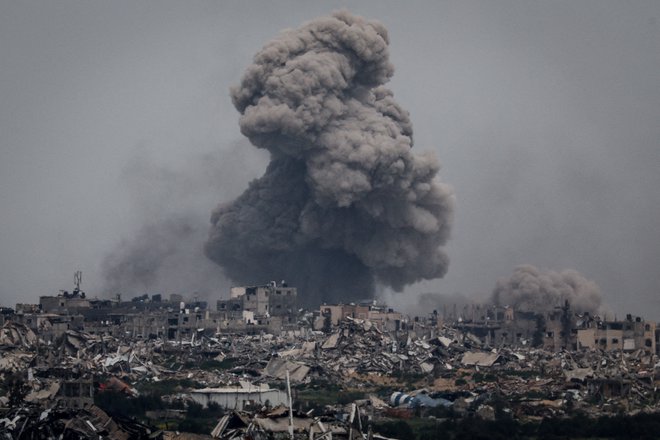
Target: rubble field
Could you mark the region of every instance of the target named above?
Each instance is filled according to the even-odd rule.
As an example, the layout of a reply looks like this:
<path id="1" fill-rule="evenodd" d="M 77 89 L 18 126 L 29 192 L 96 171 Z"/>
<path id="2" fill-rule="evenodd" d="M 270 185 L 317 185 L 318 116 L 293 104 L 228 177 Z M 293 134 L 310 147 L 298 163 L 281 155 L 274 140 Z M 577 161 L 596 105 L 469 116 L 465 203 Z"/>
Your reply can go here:
<path id="1" fill-rule="evenodd" d="M 272 438 L 298 438 L 432 438 L 442 431 L 449 438 L 458 436 L 461 429 L 489 429 L 494 439 L 506 425 L 522 438 L 544 435 L 568 436 L 561 427 L 592 426 L 592 431 L 582 431 L 582 437 L 590 437 L 613 420 L 623 427 L 633 419 L 643 426 L 657 423 L 658 398 L 657 357 L 642 350 L 623 352 L 592 350 L 551 352 L 536 348 L 491 347 L 470 333 L 446 326 L 387 332 L 367 320 L 346 318 L 328 332 L 307 330 L 285 331 L 278 335 L 212 334 L 203 331 L 189 341 L 133 340 L 69 330 L 54 342 L 47 343 L 26 326 L 7 321 L 0 330 L 0 439 L 175 438 L 267 439 Z"/>

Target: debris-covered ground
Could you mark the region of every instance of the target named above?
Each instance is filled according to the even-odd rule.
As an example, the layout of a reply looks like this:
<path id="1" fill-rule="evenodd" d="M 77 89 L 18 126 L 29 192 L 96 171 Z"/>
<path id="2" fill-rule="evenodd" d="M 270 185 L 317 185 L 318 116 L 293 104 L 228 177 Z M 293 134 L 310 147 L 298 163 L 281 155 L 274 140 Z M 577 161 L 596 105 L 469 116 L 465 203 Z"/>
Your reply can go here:
<path id="1" fill-rule="evenodd" d="M 102 438 L 290 438 L 289 429 L 293 429 L 295 438 L 369 438 L 379 438 L 380 434 L 401 438 L 433 438 L 430 433 L 446 432 L 451 439 L 468 420 L 470 429 L 487 424 L 513 423 L 518 436 L 536 436 L 541 428 L 560 436 L 552 420 L 608 420 L 620 416 L 654 419 L 658 406 L 656 368 L 660 368 L 656 358 L 641 350 L 629 352 L 586 351 L 553 353 L 534 348 L 495 348 L 484 345 L 478 338 L 449 327 L 383 331 L 368 321 L 348 318 L 327 333 L 304 329 L 273 335 L 198 334 L 190 341 L 130 340 L 69 330 L 53 343 L 47 343 L 25 326 L 7 321 L 0 331 L 0 438 L 54 438 L 71 439 Z M 290 415 L 287 376 L 292 400 Z M 584 423 L 575 426 L 607 426 Z"/>

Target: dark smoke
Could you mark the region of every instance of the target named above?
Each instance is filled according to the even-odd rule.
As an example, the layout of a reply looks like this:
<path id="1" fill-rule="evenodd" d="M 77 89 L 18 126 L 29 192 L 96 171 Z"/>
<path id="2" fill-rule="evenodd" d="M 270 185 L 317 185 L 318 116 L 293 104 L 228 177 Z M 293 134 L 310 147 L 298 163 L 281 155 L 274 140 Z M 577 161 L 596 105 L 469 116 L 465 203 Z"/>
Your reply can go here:
<path id="1" fill-rule="evenodd" d="M 270 152 L 271 161 L 262 177 L 252 182 L 246 191 L 232 203 L 219 206 L 212 215 L 210 236 L 205 247 L 207 256 L 222 266 L 233 282 L 253 283 L 284 278 L 298 286 L 306 304 L 372 297 L 377 282 L 399 291 L 406 285 L 421 280 L 441 277 L 447 272 L 448 258 L 441 248 L 448 239 L 453 206 L 451 189 L 435 180 L 440 165 L 432 154 L 416 155 L 412 153 L 412 126 L 407 113 L 394 101 L 392 93 L 382 86 L 393 75 L 393 67 L 389 61 L 387 32 L 382 24 L 340 12 L 285 32 L 265 46 L 247 69 L 239 86 L 231 89 L 232 101 L 241 114 L 240 128 L 253 144 Z"/>
<path id="2" fill-rule="evenodd" d="M 585 278 L 579 273 L 573 270 L 568 270 L 560 272 L 542 271 L 531 265 L 523 265 L 516 268 L 510 278 L 498 280 L 493 293 L 493 302 L 497 305 L 509 305 L 519 310 L 536 312 L 549 311 L 556 307 L 562 307 L 567 300 L 575 312 L 588 312 L 594 315 L 600 311 L 602 300 L 600 289 L 596 283 Z"/>

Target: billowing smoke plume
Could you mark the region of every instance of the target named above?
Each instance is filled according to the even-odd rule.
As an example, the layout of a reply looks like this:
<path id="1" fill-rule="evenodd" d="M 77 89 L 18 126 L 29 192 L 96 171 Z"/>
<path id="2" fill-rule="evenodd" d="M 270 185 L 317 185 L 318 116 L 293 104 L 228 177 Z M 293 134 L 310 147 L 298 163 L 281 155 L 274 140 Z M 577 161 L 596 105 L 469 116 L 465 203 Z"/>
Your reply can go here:
<path id="1" fill-rule="evenodd" d="M 497 305 L 509 305 L 520 310 L 538 312 L 551 310 L 556 307 L 562 307 L 567 300 L 574 312 L 588 312 L 593 314 L 599 312 L 602 300 L 600 289 L 596 283 L 585 278 L 579 273 L 573 270 L 568 270 L 560 272 L 542 271 L 531 265 L 523 265 L 516 268 L 510 278 L 498 280 L 493 293 L 493 302 Z"/>
<path id="2" fill-rule="evenodd" d="M 448 258 L 441 248 L 448 238 L 453 202 L 450 188 L 434 180 L 440 165 L 432 154 L 416 155 L 412 153 L 412 127 L 407 113 L 394 101 L 392 93 L 382 86 L 394 73 L 388 58 L 388 35 L 382 24 L 340 12 L 330 17 L 315 20 L 296 30 L 287 31 L 266 45 L 255 57 L 239 85 L 231 90 L 233 102 L 241 114 L 240 128 L 254 145 L 271 152 L 271 161 L 264 175 L 251 183 L 246 191 L 232 203 L 219 206 L 212 215 L 212 228 L 205 248 L 207 256 L 224 268 L 227 275 L 236 282 L 253 283 L 284 278 L 299 288 L 306 303 L 372 297 L 376 281 L 400 291 L 405 285 L 421 280 L 441 277 L 447 272 Z"/>

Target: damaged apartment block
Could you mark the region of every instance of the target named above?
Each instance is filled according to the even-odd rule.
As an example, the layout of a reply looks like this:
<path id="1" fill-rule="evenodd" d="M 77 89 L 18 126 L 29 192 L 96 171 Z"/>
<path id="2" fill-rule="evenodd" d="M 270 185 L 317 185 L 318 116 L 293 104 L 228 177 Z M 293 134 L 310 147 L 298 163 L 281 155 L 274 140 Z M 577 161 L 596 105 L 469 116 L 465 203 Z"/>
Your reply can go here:
<path id="1" fill-rule="evenodd" d="M 258 286 L 232 287 L 230 291 L 230 299 L 217 301 L 217 310 L 222 321 L 224 329 L 236 331 L 242 330 L 251 332 L 280 330 L 284 327 L 295 322 L 297 312 L 296 308 L 297 294 L 297 288 L 288 286 L 284 280 L 278 285 L 275 280 L 267 284 Z"/>
<path id="2" fill-rule="evenodd" d="M 568 417 L 576 410 L 593 417 L 622 412 L 655 411 L 660 406 L 660 365 L 658 354 L 658 330 L 656 324 L 630 315 L 623 320 L 610 320 L 585 313 L 574 313 L 569 304 L 549 310 L 533 312 L 488 304 L 475 304 L 411 318 L 377 303 L 325 304 L 312 311 L 297 310 L 297 289 L 283 283 L 272 283 L 232 288 L 228 299 L 218 301 L 216 310 L 210 310 L 206 301 L 184 299 L 183 295 L 142 295 L 129 300 L 83 298 L 81 293 L 42 297 L 39 305 L 19 305 L 2 313 L 4 323 L 0 331 L 0 373 L 6 386 L 0 398 L 0 437 L 15 438 L 24 423 L 26 432 L 58 436 L 68 426 L 75 426 L 82 438 L 97 438 L 104 431 L 125 432 L 124 438 L 168 437 L 149 425 L 162 425 L 160 418 L 167 417 L 169 428 L 183 426 L 188 413 L 207 414 L 212 420 L 206 432 L 215 432 L 216 438 L 277 438 L 293 427 L 298 438 L 357 438 L 379 422 L 451 414 L 454 418 L 494 420 L 498 408 L 522 423 L 535 423 L 547 417 Z M 157 405 L 127 421 L 116 416 L 102 404 L 119 399 L 144 402 L 157 400 Z M 70 422 L 84 416 L 92 425 Z"/>

